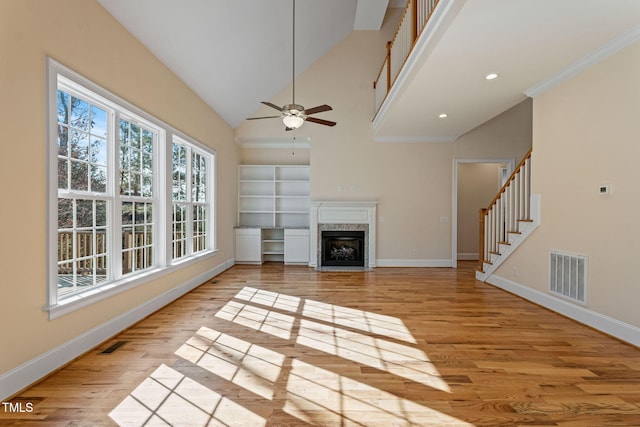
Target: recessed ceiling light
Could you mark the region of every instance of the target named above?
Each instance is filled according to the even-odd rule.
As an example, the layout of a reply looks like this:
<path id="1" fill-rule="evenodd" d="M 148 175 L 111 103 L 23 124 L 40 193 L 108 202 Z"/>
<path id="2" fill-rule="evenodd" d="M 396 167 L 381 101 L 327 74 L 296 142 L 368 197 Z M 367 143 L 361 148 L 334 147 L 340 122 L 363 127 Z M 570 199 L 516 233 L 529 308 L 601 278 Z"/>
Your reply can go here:
<path id="1" fill-rule="evenodd" d="M 448 117 L 448 114 L 444 113 L 440 113 L 442 114 L 439 114 L 439 118 L 444 118 Z"/>
<path id="2" fill-rule="evenodd" d="M 499 75 L 496 73 L 491 73 L 485 76 L 486 81 L 487 80 L 492 80 L 496 79 Z"/>

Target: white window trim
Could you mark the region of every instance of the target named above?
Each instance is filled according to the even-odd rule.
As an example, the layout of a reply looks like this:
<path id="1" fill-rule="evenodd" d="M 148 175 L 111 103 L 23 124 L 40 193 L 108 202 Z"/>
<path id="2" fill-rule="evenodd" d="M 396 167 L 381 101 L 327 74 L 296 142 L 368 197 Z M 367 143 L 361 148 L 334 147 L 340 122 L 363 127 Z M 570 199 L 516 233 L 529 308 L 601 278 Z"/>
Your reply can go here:
<path id="1" fill-rule="evenodd" d="M 196 141 L 165 123 L 50 58 L 47 58 L 46 78 L 47 96 L 46 103 L 47 125 L 46 151 L 47 155 L 46 171 L 47 181 L 46 189 L 47 217 L 47 303 L 43 309 L 48 312 L 51 320 L 110 297 L 163 276 L 212 256 L 217 252 L 216 237 L 217 233 L 216 224 L 217 198 L 216 184 L 217 158 L 215 150 Z M 126 275 L 115 280 L 80 293 L 58 300 L 57 277 L 57 198 L 58 194 L 57 181 L 57 92 L 59 79 L 67 86 L 82 94 L 92 92 L 100 103 L 106 105 L 116 111 L 116 119 L 120 114 L 133 119 L 158 132 L 157 151 L 154 155 L 154 164 L 158 172 L 154 177 L 154 202 L 157 206 L 154 220 L 157 230 L 154 247 L 155 266 L 135 274 Z M 211 212 L 208 224 L 209 230 L 209 249 L 173 262 L 171 255 L 171 206 L 172 202 L 171 189 L 171 158 L 170 151 L 174 136 L 178 137 L 209 157 L 211 168 L 208 174 L 210 205 Z M 118 216 L 114 205 L 112 220 Z M 110 254 L 112 259 L 115 250 L 112 246 Z M 114 183 L 109 191 L 117 191 Z M 119 221 L 117 218 L 111 227 L 115 227 Z M 113 173 L 111 167 L 108 173 Z"/>
<path id="2" fill-rule="evenodd" d="M 201 253 L 207 252 L 209 250 L 194 252 L 193 245 L 193 207 L 199 205 L 192 200 L 192 164 L 194 152 L 205 157 L 207 164 L 207 175 L 206 183 L 208 191 L 207 199 L 205 204 L 208 208 L 207 212 L 208 216 L 206 242 L 207 248 L 215 248 L 215 229 L 210 226 L 215 223 L 215 181 L 214 179 L 216 166 L 215 161 L 216 157 L 207 152 L 197 145 L 191 140 L 178 135 L 174 134 L 170 145 L 176 144 L 181 145 L 186 147 L 188 151 L 187 171 L 186 175 L 187 183 L 187 199 L 179 202 L 188 206 L 187 213 L 187 254 L 183 257 L 173 259 L 173 252 L 172 250 L 168 261 L 173 264 L 178 264 L 183 260 Z M 172 192 L 170 192 L 170 200 L 169 205 L 172 206 L 174 202 Z M 172 226 L 173 219 L 170 215 L 169 219 Z M 168 236 L 172 236 L 173 230 L 170 226 L 171 232 Z M 173 163 L 170 169 L 168 170 L 173 170 Z"/>

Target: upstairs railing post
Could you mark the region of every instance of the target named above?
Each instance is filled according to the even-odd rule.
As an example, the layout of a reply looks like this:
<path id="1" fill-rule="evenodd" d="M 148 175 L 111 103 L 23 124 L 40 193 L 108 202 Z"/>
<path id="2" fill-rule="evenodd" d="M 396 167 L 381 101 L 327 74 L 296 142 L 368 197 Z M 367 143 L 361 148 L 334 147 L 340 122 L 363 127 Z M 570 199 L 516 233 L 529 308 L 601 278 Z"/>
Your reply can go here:
<path id="1" fill-rule="evenodd" d="M 386 45 L 387 51 L 386 57 L 387 67 L 387 88 L 386 90 L 388 94 L 390 90 L 392 82 L 391 81 L 391 57 L 392 41 L 388 41 Z"/>
<path id="2" fill-rule="evenodd" d="M 478 265 L 477 267 L 478 271 L 484 271 L 485 249 L 485 219 L 487 212 L 487 208 L 479 208 L 479 254 Z"/>
<path id="3" fill-rule="evenodd" d="M 418 1 L 416 0 L 408 0 L 412 2 L 413 16 L 411 34 L 411 45 L 412 47 L 415 43 L 417 39 L 418 35 Z"/>

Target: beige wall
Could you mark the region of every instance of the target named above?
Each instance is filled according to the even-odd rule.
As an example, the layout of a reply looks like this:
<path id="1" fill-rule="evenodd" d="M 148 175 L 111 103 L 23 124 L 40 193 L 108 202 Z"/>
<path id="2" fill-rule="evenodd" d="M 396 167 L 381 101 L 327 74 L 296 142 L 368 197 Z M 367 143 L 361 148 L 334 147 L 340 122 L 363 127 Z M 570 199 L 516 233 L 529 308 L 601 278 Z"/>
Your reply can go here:
<path id="1" fill-rule="evenodd" d="M 290 148 L 241 148 L 241 163 L 247 165 L 310 165 L 310 152 L 309 148 L 301 148 L 294 145 Z"/>
<path id="2" fill-rule="evenodd" d="M 372 83 L 376 77 L 385 54 L 385 44 L 391 37 L 399 17 L 398 13 L 388 18 L 382 31 L 355 31 L 315 63 L 296 80 L 296 101 L 307 107 L 328 103 L 335 109 L 317 116 L 339 122 L 332 128 L 307 123 L 297 131 L 299 137 L 310 137 L 311 199 L 334 200 L 377 200 L 379 218 L 377 240 L 377 258 L 397 264 L 425 265 L 434 260 L 451 260 L 452 171 L 454 158 L 514 158 L 518 160 L 529 150 L 531 142 L 531 103 L 527 100 L 465 135 L 453 143 L 375 143 L 372 127 L 373 107 Z M 236 129 L 236 138 L 290 138 L 277 120 L 247 121 Z M 290 102 L 291 87 L 270 101 L 278 105 Z M 268 112 L 265 106 L 254 114 L 261 115 Z M 447 217 L 448 223 L 440 222 L 440 217 Z"/>
<path id="3" fill-rule="evenodd" d="M 459 259 L 477 259 L 479 243 L 479 208 L 486 208 L 500 190 L 500 163 L 459 163 L 458 168 L 457 218 L 457 251 Z M 475 258 L 469 256 L 475 253 Z"/>
<path id="4" fill-rule="evenodd" d="M 233 130 L 127 32 L 96 1 L 78 0 L 11 0 L 0 2 L 0 77 L 3 87 L 0 103 L 1 155 L 0 180 L 2 187 L 0 222 L 3 226 L 3 242 L 0 246 L 0 264 L 2 275 L 0 282 L 0 322 L 3 326 L 0 333 L 0 375 L 167 291 L 233 257 L 232 227 L 235 219 L 237 147 L 233 142 Z M 217 151 L 218 157 L 218 254 L 177 272 L 51 321 L 42 309 L 46 304 L 46 161 L 45 56 L 51 57 L 96 83 Z"/>
<path id="5" fill-rule="evenodd" d="M 533 146 L 533 192 L 541 195 L 541 226 L 495 274 L 547 294 L 549 250 L 554 249 L 583 254 L 589 257 L 587 305 L 591 310 L 640 328 L 638 272 L 636 268 L 640 251 L 639 193 L 640 171 L 638 164 L 640 157 L 640 43 L 636 43 L 534 99 Z M 600 184 L 610 184 L 613 192 L 608 196 L 597 194 Z"/>

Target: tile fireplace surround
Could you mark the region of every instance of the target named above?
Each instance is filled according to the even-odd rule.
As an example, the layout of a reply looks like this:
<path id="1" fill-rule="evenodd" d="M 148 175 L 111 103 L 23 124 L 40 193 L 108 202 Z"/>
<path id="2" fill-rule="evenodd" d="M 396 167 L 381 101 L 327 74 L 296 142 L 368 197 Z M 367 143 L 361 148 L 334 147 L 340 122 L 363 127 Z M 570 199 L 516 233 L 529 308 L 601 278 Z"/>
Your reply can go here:
<path id="1" fill-rule="evenodd" d="M 311 254 L 309 266 L 319 269 L 324 268 L 321 264 L 321 231 L 365 231 L 365 236 L 364 250 L 365 254 L 365 269 L 375 268 L 376 262 L 376 214 L 377 202 L 373 201 L 312 201 L 310 215 L 310 242 Z M 333 269 L 340 269 L 343 267 L 326 267 Z"/>

